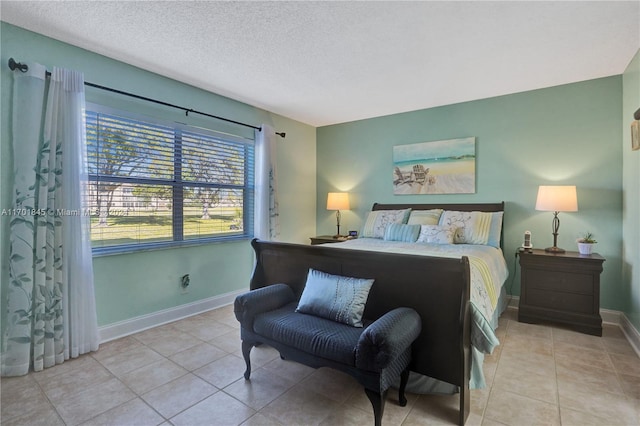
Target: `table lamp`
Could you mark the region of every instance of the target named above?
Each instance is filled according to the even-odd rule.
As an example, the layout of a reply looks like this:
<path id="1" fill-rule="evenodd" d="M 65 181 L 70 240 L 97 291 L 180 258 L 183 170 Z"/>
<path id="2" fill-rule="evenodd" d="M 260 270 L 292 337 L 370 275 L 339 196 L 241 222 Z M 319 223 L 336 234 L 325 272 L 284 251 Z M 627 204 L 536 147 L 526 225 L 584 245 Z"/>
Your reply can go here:
<path id="1" fill-rule="evenodd" d="M 336 210 L 337 229 L 337 233 L 333 238 L 337 238 L 341 237 L 340 232 L 340 210 L 348 210 L 350 209 L 348 193 L 342 192 L 329 192 L 327 199 L 327 210 Z"/>
<path id="2" fill-rule="evenodd" d="M 560 222 L 558 216 L 558 212 L 573 212 L 578 210 L 577 199 L 576 186 L 539 186 L 535 209 L 541 211 L 550 211 L 554 212 L 554 216 L 552 224 L 553 246 L 545 249 L 546 252 L 555 253 L 565 253 L 564 249 L 557 247 L 557 239 Z"/>

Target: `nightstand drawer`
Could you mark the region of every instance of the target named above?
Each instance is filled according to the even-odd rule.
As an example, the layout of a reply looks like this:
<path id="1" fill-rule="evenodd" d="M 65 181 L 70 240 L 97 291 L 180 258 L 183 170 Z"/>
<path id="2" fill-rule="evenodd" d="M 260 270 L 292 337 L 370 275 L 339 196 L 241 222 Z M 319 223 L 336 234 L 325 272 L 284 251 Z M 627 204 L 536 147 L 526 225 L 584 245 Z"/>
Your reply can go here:
<path id="1" fill-rule="evenodd" d="M 525 270 L 525 277 L 527 284 L 529 290 L 537 289 L 551 291 L 560 291 L 570 293 L 575 293 L 588 295 L 592 296 L 594 293 L 593 274 L 581 274 L 555 271 L 551 273 L 547 270 L 531 269 Z"/>
<path id="2" fill-rule="evenodd" d="M 594 313 L 594 302 L 592 296 L 579 294 L 548 291 L 540 289 L 527 288 L 527 305 L 533 307 L 537 307 L 576 313 L 590 314 Z"/>

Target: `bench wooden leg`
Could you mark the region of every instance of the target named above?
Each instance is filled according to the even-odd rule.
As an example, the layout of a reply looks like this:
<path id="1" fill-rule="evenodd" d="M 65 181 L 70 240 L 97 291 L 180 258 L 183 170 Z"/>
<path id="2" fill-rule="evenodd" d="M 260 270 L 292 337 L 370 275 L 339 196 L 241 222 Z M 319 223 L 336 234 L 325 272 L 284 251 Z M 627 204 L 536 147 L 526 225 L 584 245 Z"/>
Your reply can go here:
<path id="1" fill-rule="evenodd" d="M 242 352 L 246 365 L 246 370 L 244 373 L 244 377 L 247 381 L 249 379 L 251 372 L 250 353 L 253 346 L 254 345 L 243 340 L 242 343 Z"/>
<path id="2" fill-rule="evenodd" d="M 375 426 L 381 426 L 381 420 L 383 415 L 387 392 L 386 390 L 382 393 L 381 393 L 365 388 L 365 392 L 371 403 L 373 407 L 374 412 Z"/>
<path id="3" fill-rule="evenodd" d="M 405 389 L 408 382 L 409 374 L 409 369 L 408 367 L 401 373 L 401 377 L 399 391 L 399 397 L 398 401 L 400 406 L 405 407 L 407 404 L 407 400 L 405 394 Z"/>

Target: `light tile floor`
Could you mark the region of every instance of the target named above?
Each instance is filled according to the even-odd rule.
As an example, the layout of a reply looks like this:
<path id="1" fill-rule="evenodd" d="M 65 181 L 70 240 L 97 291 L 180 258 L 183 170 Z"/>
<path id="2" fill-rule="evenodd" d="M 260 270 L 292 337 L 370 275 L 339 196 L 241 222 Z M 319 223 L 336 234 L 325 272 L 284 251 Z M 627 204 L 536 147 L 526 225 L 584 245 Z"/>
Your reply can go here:
<path id="1" fill-rule="evenodd" d="M 241 354 L 238 327 L 230 305 L 222 308 L 101 345 L 100 350 L 41 372 L 1 380 L 1 425 L 200 425 L 372 425 L 373 421 L 371 405 L 359 385 L 351 377 L 329 369 L 315 370 L 292 362 L 282 361 L 275 350 L 265 346 L 252 350 L 253 371 L 250 382 L 243 379 L 244 365 Z M 509 310 L 503 314 L 497 333 L 502 343 L 493 354 L 486 358 L 484 368 L 488 383 L 487 389 L 471 391 L 472 410 L 467 425 L 640 425 L 640 360 L 617 327 L 605 326 L 603 338 L 576 333 L 557 327 L 517 323 L 515 311 Z M 396 406 L 397 392 L 390 392 L 383 420 L 384 425 L 456 424 L 458 396 L 410 395 L 407 407 Z"/>

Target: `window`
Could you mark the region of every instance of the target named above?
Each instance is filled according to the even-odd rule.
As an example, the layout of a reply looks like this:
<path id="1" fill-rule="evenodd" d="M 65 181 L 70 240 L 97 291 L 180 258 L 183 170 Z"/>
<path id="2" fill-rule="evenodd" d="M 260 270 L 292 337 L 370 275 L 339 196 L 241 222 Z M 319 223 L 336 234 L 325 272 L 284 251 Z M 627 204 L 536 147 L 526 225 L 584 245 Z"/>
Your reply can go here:
<path id="1" fill-rule="evenodd" d="M 241 138 L 175 123 L 163 123 L 147 118 L 133 118 L 131 114 L 105 110 L 101 107 L 88 105 L 86 113 L 88 169 L 89 173 L 88 198 L 88 209 L 91 219 L 91 237 L 94 253 L 113 252 L 236 238 L 247 238 L 252 232 L 254 143 Z"/>

